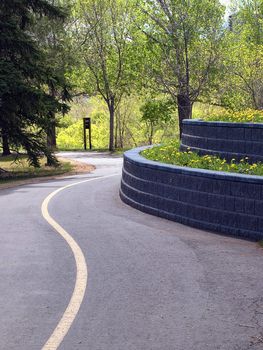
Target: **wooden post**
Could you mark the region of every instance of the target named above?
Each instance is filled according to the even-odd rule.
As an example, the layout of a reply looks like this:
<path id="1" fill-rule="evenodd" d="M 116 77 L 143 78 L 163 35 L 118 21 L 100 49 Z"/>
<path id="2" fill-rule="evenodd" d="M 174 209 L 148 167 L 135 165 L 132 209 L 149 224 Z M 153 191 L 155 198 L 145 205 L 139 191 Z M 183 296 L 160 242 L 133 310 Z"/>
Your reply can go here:
<path id="1" fill-rule="evenodd" d="M 83 122 L 84 136 L 84 150 L 88 149 L 87 148 L 86 141 L 86 131 L 85 118 L 83 118 Z"/>
<path id="2" fill-rule="evenodd" d="M 89 133 L 89 145 L 90 151 L 92 149 L 91 136 L 91 122 L 90 120 Z"/>

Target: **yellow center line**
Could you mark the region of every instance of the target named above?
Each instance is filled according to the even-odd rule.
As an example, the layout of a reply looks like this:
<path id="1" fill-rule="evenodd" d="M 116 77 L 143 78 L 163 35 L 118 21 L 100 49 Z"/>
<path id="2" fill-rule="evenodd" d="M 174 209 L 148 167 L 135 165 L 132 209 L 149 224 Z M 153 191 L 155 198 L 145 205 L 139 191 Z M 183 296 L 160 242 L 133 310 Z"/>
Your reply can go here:
<path id="1" fill-rule="evenodd" d="M 53 219 L 49 214 L 48 207 L 50 200 L 60 192 L 71 187 L 88 182 L 99 180 L 119 175 L 120 174 L 115 174 L 86 180 L 67 185 L 54 191 L 46 197 L 42 204 L 41 211 L 42 209 L 42 214 L 45 219 L 64 239 L 72 250 L 75 259 L 76 267 L 76 278 L 74 290 L 69 303 L 63 315 L 52 334 L 43 347 L 42 350 L 53 350 L 58 348 L 69 330 L 80 308 L 85 294 L 88 276 L 88 271 L 86 261 L 83 252 L 77 243 L 70 234 Z"/>

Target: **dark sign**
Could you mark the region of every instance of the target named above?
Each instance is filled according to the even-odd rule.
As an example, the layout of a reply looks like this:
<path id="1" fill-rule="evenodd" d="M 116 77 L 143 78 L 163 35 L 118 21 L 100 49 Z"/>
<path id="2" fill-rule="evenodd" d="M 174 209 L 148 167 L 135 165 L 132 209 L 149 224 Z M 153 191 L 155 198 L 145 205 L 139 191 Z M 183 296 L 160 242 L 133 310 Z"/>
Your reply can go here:
<path id="1" fill-rule="evenodd" d="M 86 140 L 87 136 L 86 133 L 86 129 L 90 130 L 89 131 L 89 148 L 92 149 L 91 138 L 91 118 L 87 117 L 88 118 L 83 118 L 83 129 L 84 143 L 84 147 L 85 151 L 87 148 L 87 144 Z"/>
<path id="2" fill-rule="evenodd" d="M 90 118 L 83 118 L 84 122 L 84 125 L 85 129 L 90 129 Z"/>

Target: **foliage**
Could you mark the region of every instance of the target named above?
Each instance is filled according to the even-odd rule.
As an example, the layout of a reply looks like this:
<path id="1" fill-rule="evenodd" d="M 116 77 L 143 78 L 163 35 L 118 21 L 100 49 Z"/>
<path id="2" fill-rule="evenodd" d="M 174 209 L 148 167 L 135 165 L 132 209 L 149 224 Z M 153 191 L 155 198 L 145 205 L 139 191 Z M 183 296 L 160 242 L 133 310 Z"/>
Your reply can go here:
<path id="1" fill-rule="evenodd" d="M 263 46 L 253 44 L 253 43 L 242 40 L 242 36 L 237 38 L 236 34 L 230 33 L 228 40 L 229 40 L 228 47 L 225 57 L 224 66 L 222 70 L 222 77 L 221 84 L 219 88 L 220 100 L 223 105 L 234 110 L 240 110 L 248 108 L 257 109 L 262 109 L 263 105 L 263 100 L 262 96 L 263 86 L 262 82 L 263 78 Z"/>
<path id="2" fill-rule="evenodd" d="M 139 1 L 139 7 L 144 15 L 141 21 L 141 29 L 147 37 L 152 57 L 149 64 L 149 71 L 154 78 L 156 84 L 154 89 L 168 93 L 174 102 L 178 106 L 179 126 L 181 132 L 181 124 L 183 119 L 191 117 L 191 110 L 193 104 L 212 80 L 218 65 L 219 51 L 222 34 L 223 7 L 218 0 L 201 0 L 183 1 L 179 0 L 165 1 L 158 0 L 156 1 Z"/>
<path id="3" fill-rule="evenodd" d="M 206 121 L 222 121 L 226 122 L 243 123 L 263 123 L 263 111 L 248 109 L 246 110 L 240 111 L 222 110 L 219 114 L 219 112 L 208 115 L 203 118 Z"/>
<path id="4" fill-rule="evenodd" d="M 164 128 L 164 126 L 171 123 L 173 115 L 174 115 L 175 107 L 172 101 L 168 99 L 148 99 L 141 107 L 142 116 L 141 120 L 145 122 L 148 130 L 148 136 L 149 144 L 152 144 L 153 140 L 154 133 L 158 126 Z"/>
<path id="5" fill-rule="evenodd" d="M 11 1 L 7 0 L 2 0 L 0 4 L 0 45 L 1 49 L 0 54 L 1 59 L 0 64 L 0 127 L 2 140 L 9 141 L 13 148 L 18 149 L 22 146 L 27 152 L 30 163 L 37 167 L 39 164 L 39 159 L 44 153 L 47 157 L 49 163 L 55 163 L 55 158 L 46 146 L 45 133 L 49 124 L 49 116 L 53 113 L 62 112 L 66 109 L 66 105 L 47 93 L 47 89 L 48 83 L 53 76 L 46 65 L 46 57 L 35 37 L 34 24 L 38 17 L 44 16 L 61 20 L 65 17 L 61 8 L 51 5 L 49 1 L 26 0 L 22 1 L 18 0 Z"/>
<path id="6" fill-rule="evenodd" d="M 57 138 L 57 144 L 60 149 L 83 149 L 84 145 L 83 138 L 83 124 L 82 120 L 81 120 L 74 123 L 65 129 L 60 131 Z M 100 125 L 92 124 L 92 147 L 95 149 L 106 149 L 108 142 L 108 133 L 104 131 L 107 130 L 107 126 L 104 122 L 104 126 Z"/>
<path id="7" fill-rule="evenodd" d="M 174 110 L 174 106 L 171 100 L 162 100 L 152 99 L 146 101 L 141 108 L 142 116 L 142 120 L 145 121 L 149 122 L 154 125 L 158 125 L 161 122 L 165 123 L 169 123 L 171 120 Z"/>
<path id="8" fill-rule="evenodd" d="M 82 0 L 77 2 L 76 9 L 77 14 L 81 19 L 80 24 L 76 29 L 76 34 L 80 43 L 80 51 L 83 58 L 82 64 L 86 67 L 82 70 L 85 77 L 84 85 L 84 89 L 91 94 L 97 93 L 103 98 L 108 108 L 109 116 L 109 149 L 114 150 L 114 134 L 115 114 L 123 96 L 130 93 L 131 87 L 136 75 L 134 67 L 136 54 L 138 50 L 136 43 L 133 39 L 132 30 L 134 28 L 133 19 L 133 1 L 123 0 Z"/>
<path id="9" fill-rule="evenodd" d="M 50 18 L 42 15 L 34 24 L 34 37 L 39 42 L 39 46 L 45 55 L 45 66 L 49 76 L 47 82 L 48 94 L 52 97 L 60 100 L 69 102 L 71 99 L 71 95 L 73 87 L 69 77 L 75 63 L 72 44 L 70 39 L 69 30 L 71 26 L 71 19 L 69 15 L 71 7 L 71 0 L 53 0 L 53 5 L 59 6 L 63 3 L 63 12 L 64 16 L 61 21 L 56 18 Z M 56 129 L 57 123 L 55 113 L 49 112 L 49 121 L 46 132 L 47 132 L 47 137 L 48 147 L 52 150 L 56 149 Z"/>
<path id="10" fill-rule="evenodd" d="M 93 97 L 88 99 L 84 98 L 76 98 L 71 105 L 71 109 L 69 113 L 60 119 L 57 140 L 59 149 L 83 149 L 83 129 L 82 118 L 89 116 L 91 117 L 92 137 L 92 144 L 95 149 L 106 149 L 108 145 L 109 129 L 108 125 L 109 123 L 107 111 L 107 107 L 101 98 L 97 97 Z M 117 129 L 115 134 L 117 137 L 115 148 L 130 148 L 144 145 L 149 139 L 149 133 L 150 131 L 148 123 L 142 121 L 142 116 L 141 109 L 145 102 L 145 98 L 134 95 L 130 95 L 122 100 L 116 112 L 116 125 Z M 154 126 L 154 130 L 152 138 L 152 143 L 160 143 L 178 135 L 178 128 L 173 117 L 169 123 L 159 121 L 158 125 Z"/>
<path id="11" fill-rule="evenodd" d="M 204 155 L 206 156 L 200 156 L 189 149 L 187 152 L 179 152 L 179 141 L 173 141 L 168 144 L 151 148 L 143 151 L 142 154 L 145 158 L 152 160 L 175 165 L 186 167 L 205 169 L 226 172 L 230 172 L 253 175 L 263 175 L 263 164 L 259 162 L 260 163 L 254 163 L 252 164 L 248 163 L 248 157 L 241 159 L 239 163 L 234 159 L 228 162 L 224 159 L 214 156 Z"/>
<path id="12" fill-rule="evenodd" d="M 108 119 L 106 107 L 102 103 L 101 99 L 97 98 L 91 98 L 88 102 L 85 98 L 81 101 L 79 98 L 77 104 L 73 104 L 70 114 L 65 116 L 61 119 L 60 124 L 63 124 L 65 120 L 69 125 L 65 128 L 60 128 L 57 138 L 57 144 L 60 149 L 83 149 L 84 145 L 83 138 L 83 122 L 82 118 L 89 116 L 91 119 L 91 126 L 92 144 L 93 148 L 98 149 L 106 149 L 108 144 L 109 131 L 108 126 Z"/>
<path id="13" fill-rule="evenodd" d="M 60 150 L 61 149 L 83 149 L 84 145 L 83 140 L 83 123 L 81 120 L 77 122 L 70 125 L 66 128 L 59 131 L 57 138 L 57 144 Z"/>
<path id="14" fill-rule="evenodd" d="M 197 119 L 209 117 L 211 115 L 221 115 L 227 113 L 228 113 L 229 110 L 220 106 L 214 105 L 213 104 L 196 102 L 193 107 L 192 116 L 192 118 Z"/>
<path id="15" fill-rule="evenodd" d="M 190 116 L 212 120 L 240 122 L 261 122 L 261 108 L 263 72 L 262 45 L 262 1 L 242 0 L 235 1 L 234 13 L 228 23 L 223 24 L 223 16 L 224 8 L 218 0 L 201 0 L 187 1 L 171 0 L 167 1 L 121 0 L 95 0 L 76 1 L 73 13 L 75 23 L 72 27 L 80 64 L 72 76 L 80 89 L 89 94 L 85 110 L 83 102 L 78 112 L 82 117 L 90 115 L 90 96 L 101 95 L 100 105 L 105 106 L 112 115 L 110 126 L 106 119 L 102 124 L 93 119 L 94 127 L 93 137 L 95 144 L 105 147 L 103 135 L 111 135 L 111 140 L 116 148 L 131 147 L 147 143 L 162 142 L 178 134 L 176 119 L 185 118 Z M 173 107 L 178 106 L 178 113 L 171 113 L 167 120 L 162 110 L 164 106 L 158 102 L 166 100 L 168 95 L 173 102 Z M 78 141 L 71 139 L 70 143 L 81 144 L 81 133 L 75 124 L 75 137 Z M 66 133 L 62 145 L 66 145 Z"/>
<path id="16" fill-rule="evenodd" d="M 224 9 L 219 0 L 73 0 L 2 0 L 0 4 L 0 58 L 0 125 L 2 144 L 16 150 L 23 148 L 27 150 L 31 163 L 37 166 L 39 158 L 45 153 L 49 160 L 54 160 L 51 152 L 56 140 L 55 125 L 58 133 L 58 147 L 63 148 L 83 148 L 82 117 L 92 117 L 92 142 L 94 148 L 127 148 L 148 143 L 163 142 L 180 134 L 182 119 L 191 117 L 234 122 L 262 122 L 263 96 L 263 0 L 233 0 L 233 13 L 229 23 L 223 23 Z M 72 112 L 67 111 L 73 84 L 75 96 L 71 104 Z M 49 150 L 45 145 L 48 138 Z M 179 130 L 176 122 L 179 117 Z"/>
<path id="17" fill-rule="evenodd" d="M 218 97 L 222 105 L 235 110 L 240 110 L 250 108 L 259 110 L 263 108 L 263 44 L 263 0 L 237 0 L 233 2 L 233 13 L 231 17 L 229 30 L 225 32 L 224 41 L 224 49 L 222 53 L 223 58 L 221 62 L 221 77 L 218 92 Z"/>

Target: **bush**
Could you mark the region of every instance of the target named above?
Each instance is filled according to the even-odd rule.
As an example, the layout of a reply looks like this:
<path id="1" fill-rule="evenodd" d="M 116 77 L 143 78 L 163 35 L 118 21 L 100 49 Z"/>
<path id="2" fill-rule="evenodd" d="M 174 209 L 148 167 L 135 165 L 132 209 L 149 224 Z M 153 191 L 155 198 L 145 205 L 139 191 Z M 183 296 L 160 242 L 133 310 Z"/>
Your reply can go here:
<path id="1" fill-rule="evenodd" d="M 84 147 L 83 138 L 83 122 L 84 121 L 80 120 L 75 123 L 69 126 L 65 129 L 62 129 L 58 134 L 57 138 L 57 142 L 58 148 L 63 149 L 80 149 Z"/>
<path id="2" fill-rule="evenodd" d="M 64 129 L 60 129 L 57 138 L 57 144 L 59 149 L 84 149 L 83 123 L 82 119 L 81 119 Z M 91 129 L 92 143 L 92 147 L 96 149 L 102 149 L 107 148 L 108 144 L 109 134 L 107 126 L 107 121 L 97 121 L 96 124 L 92 122 Z M 87 129 L 87 148 L 88 146 L 88 131 Z"/>

